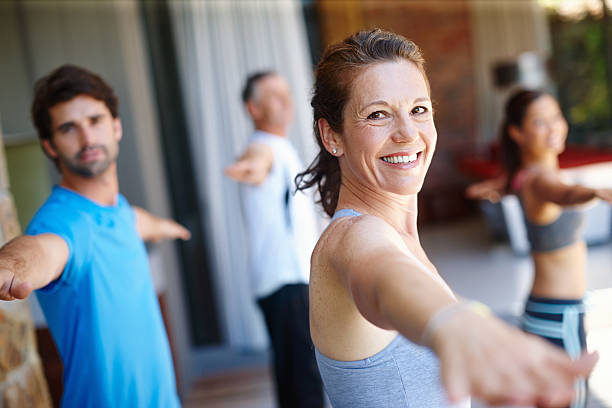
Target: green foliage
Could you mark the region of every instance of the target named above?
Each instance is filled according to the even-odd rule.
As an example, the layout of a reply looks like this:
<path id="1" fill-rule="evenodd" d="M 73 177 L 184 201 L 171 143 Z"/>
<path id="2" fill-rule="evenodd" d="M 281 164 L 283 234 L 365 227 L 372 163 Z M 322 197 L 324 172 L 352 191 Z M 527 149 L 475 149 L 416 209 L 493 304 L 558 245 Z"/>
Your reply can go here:
<path id="1" fill-rule="evenodd" d="M 550 14 L 550 22 L 553 48 L 552 67 L 553 76 L 558 86 L 559 100 L 571 126 L 570 143 L 594 142 L 598 144 L 610 144 L 612 140 L 612 98 L 610 94 L 612 87 L 608 82 L 608 69 L 612 69 L 606 56 L 607 49 L 612 44 L 606 44 L 604 23 L 601 18 L 588 14 L 579 20 L 567 20 L 555 14 Z"/>

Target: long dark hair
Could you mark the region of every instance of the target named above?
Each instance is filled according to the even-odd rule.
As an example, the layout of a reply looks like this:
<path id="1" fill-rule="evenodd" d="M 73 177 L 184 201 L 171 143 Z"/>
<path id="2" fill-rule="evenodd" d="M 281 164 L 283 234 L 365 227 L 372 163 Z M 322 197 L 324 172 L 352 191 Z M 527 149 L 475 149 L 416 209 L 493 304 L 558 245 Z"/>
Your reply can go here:
<path id="1" fill-rule="evenodd" d="M 318 125 L 319 119 L 325 119 L 333 131 L 341 134 L 345 107 L 349 100 L 354 80 L 365 67 L 377 63 L 404 59 L 414 63 L 423 74 L 429 90 L 422 52 L 416 44 L 400 35 L 378 29 L 368 31 L 361 31 L 327 48 L 315 70 L 315 81 L 311 105 L 313 109 L 313 126 L 314 134 L 320 150 L 316 158 L 305 171 L 296 176 L 295 181 L 298 190 L 304 190 L 316 185 L 320 196 L 318 201 L 329 216 L 333 215 L 337 205 L 341 181 L 341 174 L 338 158 L 328 152 L 324 146 Z"/>
<path id="2" fill-rule="evenodd" d="M 529 106 L 537 99 L 546 94 L 545 92 L 537 90 L 519 90 L 512 95 L 508 100 L 505 107 L 505 117 L 502 123 L 500 133 L 501 156 L 502 162 L 507 174 L 507 181 L 506 190 L 510 191 L 512 181 L 522 164 L 521 154 L 519 145 L 513 140 L 510 134 L 510 126 L 522 127 Z"/>

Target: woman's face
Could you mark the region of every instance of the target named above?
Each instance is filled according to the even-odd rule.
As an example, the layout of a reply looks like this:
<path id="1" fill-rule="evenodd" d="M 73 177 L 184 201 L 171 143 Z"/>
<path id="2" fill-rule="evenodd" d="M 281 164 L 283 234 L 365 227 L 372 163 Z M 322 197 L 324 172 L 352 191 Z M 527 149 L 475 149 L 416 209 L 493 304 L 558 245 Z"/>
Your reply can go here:
<path id="1" fill-rule="evenodd" d="M 433 109 L 427 85 L 423 75 L 413 63 L 404 60 L 390 62 L 378 63 L 367 68 L 358 75 L 353 83 L 351 95 L 344 111 L 343 131 L 340 136 L 342 143 L 342 154 L 339 159 L 343 177 L 371 189 L 384 191 L 402 195 L 415 194 L 420 190 L 435 149 L 437 135 L 433 119 Z"/>
<path id="2" fill-rule="evenodd" d="M 560 154 L 564 149 L 568 131 L 568 125 L 556 100 L 551 95 L 543 95 L 531 103 L 528 108 L 520 130 L 521 135 L 517 141 L 522 149 L 526 149 L 533 155 L 539 155 L 549 153 Z"/>

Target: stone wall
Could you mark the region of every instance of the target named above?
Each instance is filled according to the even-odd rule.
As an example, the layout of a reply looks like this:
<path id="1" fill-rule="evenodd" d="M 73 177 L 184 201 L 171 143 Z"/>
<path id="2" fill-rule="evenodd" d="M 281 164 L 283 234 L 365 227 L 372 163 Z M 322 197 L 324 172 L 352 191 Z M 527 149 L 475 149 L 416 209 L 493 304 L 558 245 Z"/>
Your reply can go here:
<path id="1" fill-rule="evenodd" d="M 0 301 L 0 408 L 36 408 L 51 407 L 47 385 L 42 372 L 40 359 L 37 352 L 35 335 L 28 301 L 16 301 L 8 302 Z M 12 197 L 10 193 L 1 134 L 0 132 L 0 246 L 19 234 L 20 230 Z"/>

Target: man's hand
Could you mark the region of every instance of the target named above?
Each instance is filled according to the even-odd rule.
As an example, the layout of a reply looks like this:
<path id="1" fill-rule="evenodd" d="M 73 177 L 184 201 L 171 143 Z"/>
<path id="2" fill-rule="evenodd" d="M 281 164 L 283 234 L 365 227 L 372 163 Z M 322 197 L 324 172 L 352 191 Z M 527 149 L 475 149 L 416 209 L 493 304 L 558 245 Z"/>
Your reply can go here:
<path id="1" fill-rule="evenodd" d="M 187 240 L 191 238 L 191 234 L 185 227 L 170 219 L 161 218 L 154 215 L 139 207 L 133 207 L 136 218 L 136 226 L 140 236 L 143 241 L 156 242 L 163 240 L 167 240 L 180 239 Z"/>
<path id="2" fill-rule="evenodd" d="M 192 237 L 190 231 L 180 224 L 170 219 L 160 219 L 159 224 L 159 236 L 157 240 L 167 239 L 172 240 L 177 239 L 188 240 Z"/>
<path id="3" fill-rule="evenodd" d="M 7 300 L 24 299 L 35 289 L 41 288 L 60 277 L 68 259 L 69 253 L 68 245 L 60 236 L 50 233 L 33 236 L 20 236 L 10 241 L 0 249 L 0 300 Z"/>
<path id="4" fill-rule="evenodd" d="M 258 185 L 264 182 L 268 175 L 273 163 L 273 152 L 269 146 L 261 143 L 256 143 L 251 145 L 245 153 L 237 161 L 225 168 L 225 174 L 229 177 L 236 181 L 247 184 Z"/>
<path id="5" fill-rule="evenodd" d="M 13 272 L 5 270 L 0 270 L 0 300 L 9 301 L 19 299 L 24 299 L 30 294 L 33 289 L 31 282 L 23 282 L 18 279 Z"/>

